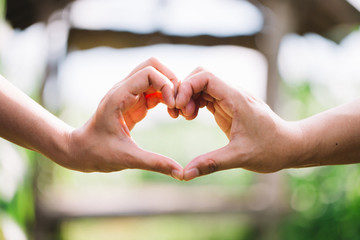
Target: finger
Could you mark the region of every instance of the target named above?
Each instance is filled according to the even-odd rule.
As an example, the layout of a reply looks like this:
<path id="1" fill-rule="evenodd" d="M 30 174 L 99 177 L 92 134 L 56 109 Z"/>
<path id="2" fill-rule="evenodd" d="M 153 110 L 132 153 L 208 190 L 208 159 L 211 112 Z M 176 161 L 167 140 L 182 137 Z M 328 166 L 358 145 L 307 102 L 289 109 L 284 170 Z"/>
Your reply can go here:
<path id="1" fill-rule="evenodd" d="M 138 147 L 135 151 L 131 151 L 134 156 L 133 162 L 129 163 L 129 168 L 137 169 L 141 169 L 151 171 L 158 172 L 167 175 L 171 176 L 176 179 L 183 180 L 183 169 L 181 165 L 174 160 L 165 156 L 147 151 L 144 150 Z"/>
<path id="2" fill-rule="evenodd" d="M 201 92 L 205 92 L 206 93 L 213 98 L 220 101 L 228 97 L 234 90 L 227 85 L 214 75 L 207 71 L 201 71 L 191 76 L 180 84 L 178 93 L 176 97 L 176 107 L 180 109 L 184 108 L 188 103 L 192 97 L 192 96 Z"/>
<path id="3" fill-rule="evenodd" d="M 223 108 L 218 107 L 218 104 L 212 102 L 208 102 L 206 106 L 209 111 L 214 115 L 215 119 L 216 122 L 221 129 L 226 135 L 230 140 L 230 135 L 232 124 L 232 118 L 221 109 Z"/>
<path id="4" fill-rule="evenodd" d="M 208 94 L 207 93 L 203 93 L 202 96 L 203 99 L 208 102 L 213 102 L 216 100 Z"/>
<path id="5" fill-rule="evenodd" d="M 193 115 L 196 110 L 196 104 L 193 98 L 191 98 L 186 106 L 182 109 L 181 108 L 184 117 L 189 117 Z"/>
<path id="6" fill-rule="evenodd" d="M 192 120 L 196 118 L 198 114 L 200 108 L 204 107 L 206 105 L 206 101 L 201 98 L 201 96 L 194 96 L 196 97 L 190 100 L 196 99 L 194 101 L 194 106 L 189 111 L 187 108 L 189 104 L 185 107 L 185 110 L 189 112 L 185 114 L 184 113 L 184 117 L 188 120 Z M 190 102 L 192 102 L 191 100 Z"/>
<path id="7" fill-rule="evenodd" d="M 180 111 L 179 109 L 179 115 L 183 116 L 186 120 L 192 120 L 196 118 L 197 117 L 199 108 L 195 108 L 195 111 L 191 114 L 193 115 L 186 116 L 181 109 Z"/>
<path id="8" fill-rule="evenodd" d="M 188 120 L 192 120 L 196 118 L 198 114 L 199 110 L 199 107 L 196 107 L 192 114 L 188 116 L 185 116 L 184 114 L 185 119 Z"/>
<path id="9" fill-rule="evenodd" d="M 182 112 L 184 113 L 186 112 L 185 108 L 187 107 L 189 111 L 190 107 L 191 106 L 187 106 L 188 104 L 192 105 L 193 104 L 188 102 L 191 101 L 192 95 L 192 91 L 189 91 L 190 89 L 185 88 L 181 87 L 182 83 L 181 82 L 178 86 L 178 90 L 177 93 L 185 91 L 188 91 L 185 94 L 186 96 L 190 96 L 189 100 L 186 101 L 186 103 L 182 103 Z M 198 67 L 192 71 L 184 80 L 183 82 L 186 82 L 189 78 L 195 74 L 196 74 L 204 70 L 202 67 Z M 179 106 L 178 107 L 176 103 L 176 107 L 180 109 Z M 188 115 L 192 115 L 191 113 L 187 113 Z M 177 94 L 176 95 L 177 97 Z"/>
<path id="10" fill-rule="evenodd" d="M 179 84 L 178 91 L 176 97 L 175 104 L 177 109 L 182 109 L 182 110 L 189 104 L 193 97 L 194 93 L 190 83 L 189 82 L 184 80 L 180 85 Z"/>
<path id="11" fill-rule="evenodd" d="M 162 93 L 154 90 L 155 89 L 150 89 L 145 95 L 145 97 L 147 101 L 147 105 L 148 109 L 154 108 L 158 103 L 163 102 L 164 102 L 162 95 Z M 175 108 L 169 108 L 168 106 L 168 111 L 169 115 L 173 118 L 177 118 L 179 115 L 179 110 Z"/>
<path id="12" fill-rule="evenodd" d="M 184 80 L 185 80 L 191 77 L 191 76 L 196 74 L 205 70 L 203 67 L 198 67 L 195 69 L 188 75 L 186 77 Z"/>
<path id="13" fill-rule="evenodd" d="M 207 104 L 207 100 L 206 100 L 202 97 L 201 96 L 198 100 L 198 104 L 199 108 L 202 108 L 206 106 Z"/>
<path id="14" fill-rule="evenodd" d="M 237 163 L 237 157 L 236 150 L 231 147 L 231 143 L 224 147 L 219 149 L 199 156 L 192 160 L 184 169 L 184 180 L 188 181 L 193 179 L 197 177 L 213 173 L 219 171 L 228 169 L 235 168 Z"/>
<path id="15" fill-rule="evenodd" d="M 232 118 L 233 114 L 230 113 L 230 114 L 226 111 L 216 102 L 213 104 L 214 108 L 214 113 L 217 117 L 221 117 L 230 122 L 232 122 Z"/>
<path id="16" fill-rule="evenodd" d="M 152 57 L 147 60 L 139 65 L 129 74 L 127 78 L 139 71 L 145 68 L 149 67 L 153 67 L 165 76 L 173 83 L 174 87 L 174 98 L 176 96 L 180 82 L 174 73 L 167 67 L 158 59 L 154 57 Z M 150 104 L 150 108 L 154 107 L 160 102 L 154 101 L 153 103 L 153 100 Z M 174 108 L 174 106 L 169 106 L 169 108 Z"/>
<path id="17" fill-rule="evenodd" d="M 208 102 L 206 106 L 209 111 L 213 114 L 215 113 L 215 109 L 214 104 L 213 102 Z"/>
<path id="18" fill-rule="evenodd" d="M 171 117 L 173 118 L 177 118 L 179 115 L 179 109 L 173 108 L 168 108 L 168 112 Z"/>
<path id="19" fill-rule="evenodd" d="M 179 81 L 175 74 L 158 59 L 154 57 L 152 57 L 150 58 L 144 62 L 138 65 L 127 77 L 128 78 L 137 72 L 147 67 L 153 67 L 156 69 L 165 76 L 174 84 L 176 90 L 179 83 Z"/>
<path id="20" fill-rule="evenodd" d="M 129 78 L 125 80 L 124 85 L 124 89 L 116 93 L 120 95 L 119 98 L 123 100 L 119 107 L 122 111 L 126 111 L 129 108 L 135 103 L 138 98 L 139 94 L 143 94 L 148 88 L 152 87 L 156 90 L 162 92 L 162 97 L 166 105 L 171 108 L 175 107 L 174 92 L 174 86 L 167 77 L 162 74 L 153 67 L 146 67 L 134 74 Z"/>
<path id="21" fill-rule="evenodd" d="M 156 92 L 154 93 L 153 93 L 145 95 L 147 107 L 149 109 L 153 108 L 159 103 L 163 101 L 161 92 Z"/>

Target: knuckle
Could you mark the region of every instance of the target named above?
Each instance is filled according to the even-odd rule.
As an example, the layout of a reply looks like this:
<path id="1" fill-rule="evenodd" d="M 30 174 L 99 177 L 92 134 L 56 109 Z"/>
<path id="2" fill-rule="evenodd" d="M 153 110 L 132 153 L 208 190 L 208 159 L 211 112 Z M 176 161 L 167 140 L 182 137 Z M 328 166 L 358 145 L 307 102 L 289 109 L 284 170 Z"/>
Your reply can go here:
<path id="1" fill-rule="evenodd" d="M 134 101 L 136 101 L 136 96 L 134 94 L 127 92 L 125 92 L 119 99 L 115 99 L 117 100 L 117 105 L 115 102 L 115 110 L 118 111 L 122 112 L 130 106 L 133 105 Z"/>
<path id="2" fill-rule="evenodd" d="M 211 159 L 207 159 L 204 163 L 204 167 L 200 169 L 201 173 L 201 175 L 206 174 L 208 174 L 218 171 L 218 165 L 215 160 Z"/>
<path id="3" fill-rule="evenodd" d="M 196 72 L 200 72 L 205 71 L 205 68 L 201 66 L 198 66 L 195 70 Z"/>
<path id="4" fill-rule="evenodd" d="M 216 76 L 212 73 L 206 70 L 204 70 L 203 73 L 206 78 L 210 80 L 210 79 L 214 79 L 215 77 Z"/>
<path id="5" fill-rule="evenodd" d="M 148 66 L 144 68 L 143 71 L 148 72 L 153 72 L 157 70 L 152 66 Z"/>
<path id="6" fill-rule="evenodd" d="M 202 66 L 198 66 L 195 71 L 196 72 L 202 74 L 204 74 L 207 75 L 212 73 L 206 69 L 206 68 Z"/>
<path id="7" fill-rule="evenodd" d="M 157 57 L 151 56 L 153 57 L 150 57 L 147 61 L 150 66 L 156 66 L 160 64 L 160 62 Z"/>
<path id="8" fill-rule="evenodd" d="M 151 168 L 152 168 L 153 171 L 159 172 L 163 172 L 166 168 L 166 167 L 162 161 L 160 161 L 156 160 L 153 164 Z"/>
<path id="9" fill-rule="evenodd" d="M 205 79 L 209 81 L 213 81 L 217 79 L 215 75 L 209 71 L 205 69 L 202 69 L 202 71 L 200 71 L 196 74 L 202 79 Z M 193 79 L 190 79 L 191 82 L 193 82 Z"/>

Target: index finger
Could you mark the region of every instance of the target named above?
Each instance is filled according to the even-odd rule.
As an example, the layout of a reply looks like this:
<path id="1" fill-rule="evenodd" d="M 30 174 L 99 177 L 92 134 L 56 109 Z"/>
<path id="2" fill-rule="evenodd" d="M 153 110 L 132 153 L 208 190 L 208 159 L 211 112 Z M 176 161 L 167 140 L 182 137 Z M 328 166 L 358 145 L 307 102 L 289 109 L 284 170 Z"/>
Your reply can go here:
<path id="1" fill-rule="evenodd" d="M 220 101 L 226 98 L 230 92 L 234 91 L 233 89 L 210 72 L 204 70 L 199 72 L 198 72 L 191 76 L 180 84 L 178 93 L 176 97 L 176 108 L 181 109 L 185 107 L 190 101 L 192 97 L 196 94 L 201 92 L 205 92 L 216 100 Z"/>
<path id="2" fill-rule="evenodd" d="M 175 74 L 167 67 L 155 57 L 152 57 L 150 58 L 136 67 L 127 77 L 127 78 L 131 76 L 137 72 L 147 67 L 153 67 L 169 79 L 174 85 L 175 91 L 175 95 L 179 84 L 179 81 Z"/>
<path id="3" fill-rule="evenodd" d="M 159 91 L 162 93 L 162 97 L 166 105 L 171 108 L 175 107 L 175 91 L 174 86 L 167 77 L 152 67 L 146 67 L 137 72 L 123 82 L 125 85 L 124 92 L 117 94 L 121 94 L 123 98 L 126 98 L 129 103 L 125 105 L 132 105 L 130 104 L 132 97 L 130 96 L 136 97 L 141 94 L 145 93 L 151 86 L 155 91 Z M 121 110 L 128 109 L 124 105 Z"/>

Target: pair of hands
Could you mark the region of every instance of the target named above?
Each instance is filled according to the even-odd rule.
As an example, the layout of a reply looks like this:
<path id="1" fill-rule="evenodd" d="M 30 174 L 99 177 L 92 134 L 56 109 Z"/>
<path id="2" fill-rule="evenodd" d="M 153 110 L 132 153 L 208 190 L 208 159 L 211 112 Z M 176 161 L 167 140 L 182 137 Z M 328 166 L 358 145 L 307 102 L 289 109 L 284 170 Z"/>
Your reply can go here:
<path id="1" fill-rule="evenodd" d="M 241 168 L 264 173 L 277 171 L 284 168 L 291 157 L 292 150 L 288 141 L 295 141 L 298 134 L 298 128 L 280 118 L 262 101 L 242 91 L 230 87 L 206 70 L 199 68 L 192 72 L 184 81 L 180 82 L 172 72 L 156 59 L 151 58 L 134 69 L 126 78 L 115 85 L 105 96 L 100 103 L 94 115 L 83 127 L 69 131 L 67 139 L 70 155 L 57 162 L 64 167 L 85 172 L 108 172 L 129 169 L 143 169 L 162 173 L 173 177 L 179 180 L 188 180 L 217 171 L 234 168 Z M 130 135 L 130 130 L 146 116 L 148 110 L 154 107 L 160 102 L 167 104 L 170 117 L 177 118 L 180 114 L 188 120 L 196 118 L 199 108 L 206 107 L 214 115 L 216 122 L 229 139 L 229 144 L 219 149 L 197 157 L 190 162 L 184 169 L 174 160 L 164 156 L 141 149 L 133 140 Z"/>

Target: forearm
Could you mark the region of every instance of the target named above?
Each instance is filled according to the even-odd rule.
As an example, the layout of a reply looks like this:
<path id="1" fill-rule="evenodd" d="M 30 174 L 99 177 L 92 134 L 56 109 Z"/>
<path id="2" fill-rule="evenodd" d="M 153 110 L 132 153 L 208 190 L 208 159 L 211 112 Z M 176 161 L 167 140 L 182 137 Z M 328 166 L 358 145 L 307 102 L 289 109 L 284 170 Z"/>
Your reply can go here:
<path id="1" fill-rule="evenodd" d="M 355 101 L 329 110 L 299 122 L 300 129 L 302 130 L 302 142 L 301 147 L 299 147 L 300 152 L 297 158 L 290 163 L 290 167 L 300 167 L 326 165 L 331 165 L 357 163 L 360 163 L 360 99 Z"/>
<path id="2" fill-rule="evenodd" d="M 16 144 L 41 153 L 53 160 L 62 156 L 65 154 L 68 148 L 67 143 L 67 137 L 71 131 L 70 127 L 43 108 L 30 98 L 9 83 L 7 80 L 0 76 L 0 136 Z"/>

